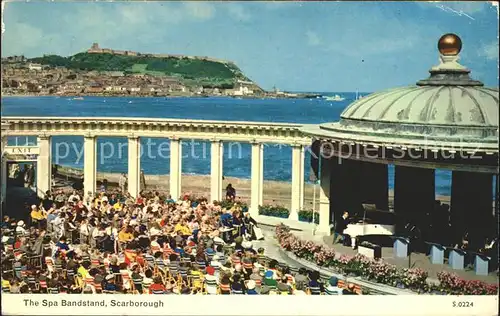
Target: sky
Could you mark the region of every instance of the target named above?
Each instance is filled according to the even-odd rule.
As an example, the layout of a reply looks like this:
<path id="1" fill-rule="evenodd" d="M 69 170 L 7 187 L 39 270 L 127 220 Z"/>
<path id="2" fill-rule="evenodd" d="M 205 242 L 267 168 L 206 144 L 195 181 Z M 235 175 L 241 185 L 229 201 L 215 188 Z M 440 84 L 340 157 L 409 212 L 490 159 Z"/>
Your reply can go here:
<path id="1" fill-rule="evenodd" d="M 165 53 L 208 56 L 234 61 L 246 75 L 266 89 L 276 88 L 289 91 L 357 91 L 370 92 L 412 84 L 428 76 L 428 70 L 438 62 L 437 40 L 445 33 L 455 33 L 461 37 L 463 44 L 460 62 L 472 70 L 472 77 L 482 81 L 488 86 L 498 87 L 498 8 L 486 2 L 263 2 L 252 1 L 246 2 L 104 2 L 32 1 L 7 1 L 3 13 L 2 56 L 19 55 L 30 57 L 52 54 L 67 56 L 86 50 L 96 41 L 101 47 L 152 53 Z"/>

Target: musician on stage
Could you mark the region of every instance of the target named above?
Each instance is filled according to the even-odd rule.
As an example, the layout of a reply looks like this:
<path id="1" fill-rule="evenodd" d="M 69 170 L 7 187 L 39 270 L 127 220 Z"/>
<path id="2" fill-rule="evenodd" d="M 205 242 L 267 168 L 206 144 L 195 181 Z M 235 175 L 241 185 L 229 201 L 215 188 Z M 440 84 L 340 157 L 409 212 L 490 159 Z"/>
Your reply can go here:
<path id="1" fill-rule="evenodd" d="M 338 243 L 340 241 L 344 242 L 345 238 L 344 231 L 349 223 L 348 219 L 350 214 L 346 211 L 345 211 L 340 219 L 335 223 L 334 234 L 334 244 Z"/>

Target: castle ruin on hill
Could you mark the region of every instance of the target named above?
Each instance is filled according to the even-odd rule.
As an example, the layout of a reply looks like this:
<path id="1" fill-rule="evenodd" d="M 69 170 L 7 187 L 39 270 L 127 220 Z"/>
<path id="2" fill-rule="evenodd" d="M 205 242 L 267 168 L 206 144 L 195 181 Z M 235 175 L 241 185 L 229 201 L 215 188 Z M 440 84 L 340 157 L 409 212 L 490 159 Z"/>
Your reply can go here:
<path id="1" fill-rule="evenodd" d="M 90 49 L 87 50 L 87 53 L 105 53 L 117 55 L 134 56 L 146 57 L 167 58 L 176 58 L 180 59 L 184 58 L 196 60 L 201 60 L 221 63 L 226 64 L 235 64 L 231 61 L 225 60 L 204 56 L 192 56 L 176 54 L 155 54 L 134 52 L 134 51 L 115 50 L 107 48 L 101 48 L 98 43 L 93 43 Z"/>

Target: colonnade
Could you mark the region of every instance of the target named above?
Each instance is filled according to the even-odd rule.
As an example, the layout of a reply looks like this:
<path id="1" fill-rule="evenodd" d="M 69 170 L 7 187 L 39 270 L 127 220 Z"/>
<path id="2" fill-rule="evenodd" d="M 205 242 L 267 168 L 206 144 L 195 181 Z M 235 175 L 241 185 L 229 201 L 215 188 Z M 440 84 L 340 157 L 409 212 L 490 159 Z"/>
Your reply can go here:
<path id="1" fill-rule="evenodd" d="M 292 144 L 292 183 L 290 219 L 298 220 L 298 211 L 303 208 L 304 194 L 304 145 Z M 263 204 L 263 189 L 264 147 L 262 142 L 251 142 L 251 187 L 250 210 L 253 215 L 257 215 L 259 206 Z M 40 151 L 37 162 L 37 180 L 38 194 L 42 195 L 51 188 L 52 161 L 51 156 L 51 136 L 38 136 L 38 146 Z M 97 169 L 97 137 L 93 135 L 85 135 L 83 148 L 84 166 L 84 191 L 86 196 L 96 192 Z M 223 174 L 223 141 L 219 139 L 213 139 L 210 146 L 211 154 L 210 173 L 211 177 L 210 184 L 210 200 L 220 200 L 224 198 L 222 178 Z M 135 198 L 140 193 L 141 151 L 140 136 L 128 136 L 128 193 Z M 182 195 L 182 140 L 178 138 L 170 138 L 170 174 L 169 189 L 171 196 L 175 199 Z"/>

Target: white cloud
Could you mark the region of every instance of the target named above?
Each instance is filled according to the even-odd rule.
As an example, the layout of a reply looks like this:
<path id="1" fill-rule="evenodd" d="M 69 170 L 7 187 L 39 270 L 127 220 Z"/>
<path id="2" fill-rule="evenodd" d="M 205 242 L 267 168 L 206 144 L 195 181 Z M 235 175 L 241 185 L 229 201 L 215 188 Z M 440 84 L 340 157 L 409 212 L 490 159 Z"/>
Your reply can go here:
<path id="1" fill-rule="evenodd" d="M 313 46 L 317 46 L 323 43 L 322 42 L 322 41 L 318 34 L 312 31 L 307 31 L 306 33 L 307 41 L 308 45 Z"/>
<path id="2" fill-rule="evenodd" d="M 8 34 L 9 37 L 16 39 L 15 45 L 5 48 L 11 53 L 8 55 L 20 55 L 29 50 L 36 47 L 40 46 L 42 43 L 42 41 L 50 41 L 51 37 L 45 34 L 39 29 L 28 24 L 24 23 L 14 23 L 16 24 L 7 25 L 5 32 L 2 36 L 4 37 Z"/>
<path id="3" fill-rule="evenodd" d="M 241 21 L 247 21 L 251 19 L 251 15 L 247 12 L 243 6 L 237 3 L 233 3 L 229 4 L 224 4 L 223 7 L 225 7 L 228 11 L 229 15 L 235 19 Z"/>
<path id="4" fill-rule="evenodd" d="M 191 16 L 200 20 L 208 20 L 214 17 L 215 13 L 215 9 L 211 3 L 204 2 L 200 2 L 196 1 L 197 2 L 187 2 L 183 3 L 185 9 L 186 9 L 187 13 L 191 15 Z"/>
<path id="5" fill-rule="evenodd" d="M 494 41 L 488 44 L 484 44 L 479 50 L 478 54 L 480 57 L 484 57 L 488 60 L 498 60 L 499 52 L 499 46 L 498 41 Z"/>

